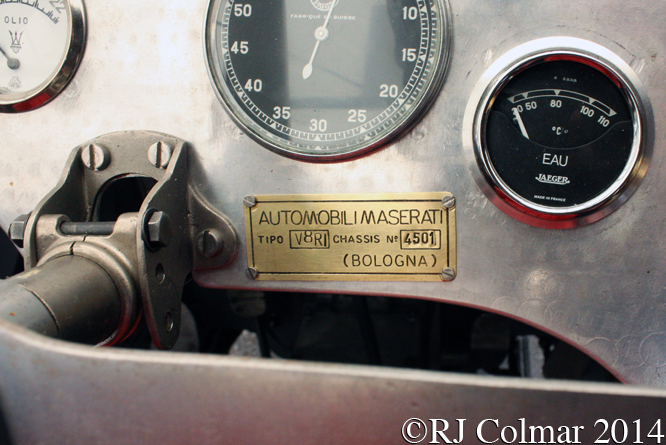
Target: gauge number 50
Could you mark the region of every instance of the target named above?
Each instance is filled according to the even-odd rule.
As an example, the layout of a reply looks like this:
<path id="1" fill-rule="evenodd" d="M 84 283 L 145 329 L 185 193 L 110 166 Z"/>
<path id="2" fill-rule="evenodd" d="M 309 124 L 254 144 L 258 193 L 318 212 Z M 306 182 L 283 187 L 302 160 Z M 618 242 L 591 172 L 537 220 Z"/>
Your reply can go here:
<path id="1" fill-rule="evenodd" d="M 249 4 L 235 4 L 234 7 L 234 15 L 237 17 L 250 17 L 252 14 L 252 6 Z"/>

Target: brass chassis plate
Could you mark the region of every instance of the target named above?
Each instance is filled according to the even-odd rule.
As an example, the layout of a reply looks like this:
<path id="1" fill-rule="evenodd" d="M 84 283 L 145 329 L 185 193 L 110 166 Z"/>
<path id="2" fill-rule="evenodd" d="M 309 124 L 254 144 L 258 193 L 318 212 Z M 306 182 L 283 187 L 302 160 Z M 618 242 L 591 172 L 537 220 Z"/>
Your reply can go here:
<path id="1" fill-rule="evenodd" d="M 456 277 L 456 232 L 455 201 L 452 194 L 445 192 L 426 193 L 330 195 L 266 195 L 245 197 L 245 223 L 247 247 L 248 274 L 256 280 L 334 281 L 450 281 Z"/>

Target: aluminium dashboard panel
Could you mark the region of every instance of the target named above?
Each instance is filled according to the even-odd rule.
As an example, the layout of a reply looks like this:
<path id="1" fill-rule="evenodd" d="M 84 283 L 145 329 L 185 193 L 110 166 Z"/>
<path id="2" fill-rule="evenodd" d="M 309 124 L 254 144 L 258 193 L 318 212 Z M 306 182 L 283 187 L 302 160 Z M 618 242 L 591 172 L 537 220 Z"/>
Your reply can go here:
<path id="1" fill-rule="evenodd" d="M 89 30 L 85 55 L 73 80 L 50 104 L 27 113 L 0 116 L 3 137 L 0 175 L 0 224 L 5 229 L 17 215 L 31 211 L 56 183 L 70 150 L 81 142 L 110 132 L 139 129 L 168 133 L 191 142 L 191 182 L 230 219 L 239 233 L 243 233 L 243 199 L 246 195 L 380 193 L 449 191 L 456 197 L 458 274 L 453 282 L 411 283 L 383 282 L 254 282 L 245 273 L 248 264 L 243 254 L 227 269 L 195 273 L 195 279 L 208 287 L 380 294 L 446 301 L 486 309 L 521 319 L 566 339 L 593 355 L 625 381 L 666 386 L 663 368 L 666 364 L 666 275 L 663 197 L 666 191 L 666 99 L 666 31 L 662 25 L 666 15 L 666 5 L 652 1 L 553 2 L 548 0 L 502 2 L 451 0 L 451 55 L 445 82 L 432 108 L 408 134 L 375 153 L 355 160 L 328 164 L 305 163 L 270 152 L 242 133 L 225 112 L 208 78 L 204 48 L 204 20 L 208 1 L 202 0 L 183 2 L 89 0 L 85 2 Z M 563 35 L 587 40 L 609 49 L 633 68 L 644 87 L 652 105 L 654 145 L 649 171 L 632 197 L 612 214 L 594 224 L 568 230 L 550 230 L 522 224 L 498 210 L 476 185 L 463 144 L 464 133 L 463 118 L 473 89 L 489 66 L 509 50 L 534 39 Z"/>

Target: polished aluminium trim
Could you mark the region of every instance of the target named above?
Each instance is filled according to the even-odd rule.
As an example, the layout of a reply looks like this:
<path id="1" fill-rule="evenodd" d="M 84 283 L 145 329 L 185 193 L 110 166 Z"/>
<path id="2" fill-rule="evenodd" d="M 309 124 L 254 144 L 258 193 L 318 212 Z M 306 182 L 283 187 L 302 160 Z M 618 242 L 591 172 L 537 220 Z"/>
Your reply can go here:
<path id="1" fill-rule="evenodd" d="M 296 152 L 284 147 L 271 139 L 279 140 L 273 134 L 260 135 L 255 128 L 260 128 L 249 118 L 244 110 L 228 99 L 225 95 L 233 95 L 223 80 L 225 73 L 217 73 L 219 67 L 223 66 L 223 62 L 219 59 L 217 50 L 219 38 L 216 23 L 219 11 L 227 2 L 226 0 L 210 0 L 204 23 L 204 49 L 208 76 L 216 96 L 226 112 L 233 121 L 237 125 L 252 139 L 269 150 L 284 156 L 308 162 L 332 162 L 351 159 L 381 148 L 408 132 L 417 125 L 435 102 L 444 83 L 450 58 L 452 34 L 451 29 L 451 10 L 448 0 L 436 0 L 439 9 L 440 23 L 438 30 L 440 42 L 437 64 L 433 68 L 433 76 L 418 100 L 411 105 L 411 109 L 401 123 L 388 133 L 379 138 L 351 151 L 331 154 L 307 153 Z"/>
<path id="2" fill-rule="evenodd" d="M 631 426 L 631 440 L 636 439 L 633 421 L 641 420 L 643 438 L 665 411 L 666 390 L 622 385 L 495 377 L 404 369 L 195 354 L 91 347 L 49 339 L 0 320 L 0 410 L 14 445 L 48 443 L 84 444 L 153 443 L 162 445 L 190 443 L 194 437 L 198 444 L 370 443 L 405 444 L 400 431 L 410 418 L 422 419 L 429 428 L 428 438 L 420 443 L 447 443 L 433 433 L 430 419 L 445 419 L 449 422 L 448 439 L 459 439 L 457 419 L 465 419 L 462 444 L 483 443 L 476 439 L 476 427 L 486 419 L 497 419 L 499 426 L 512 425 L 520 429 L 520 418 L 530 425 L 559 427 L 583 426 L 577 443 L 592 444 L 604 430 L 596 421 L 622 419 Z M 492 422 L 485 422 L 483 432 L 487 444 L 496 440 L 501 432 Z"/>
<path id="3" fill-rule="evenodd" d="M 87 33 L 87 24 L 85 8 L 82 0 L 64 0 L 66 5 L 70 23 L 70 31 L 67 45 L 68 49 L 63 56 L 58 69 L 42 84 L 36 88 L 26 93 L 20 93 L 13 95 L 5 95 L 4 98 L 0 97 L 0 112 L 13 113 L 28 111 L 38 108 L 54 99 L 69 83 L 75 74 L 82 59 L 85 48 Z"/>
<path id="4" fill-rule="evenodd" d="M 463 140 L 475 181 L 487 197 L 501 210 L 519 221 L 539 227 L 550 228 L 571 228 L 595 222 L 613 212 L 633 194 L 647 171 L 654 137 L 652 110 L 645 90 L 639 78 L 629 65 L 617 55 L 600 45 L 583 39 L 567 37 L 548 37 L 523 44 L 506 53 L 490 66 L 474 89 L 465 114 Z M 557 57 L 566 57 L 592 66 L 602 71 L 619 86 L 629 106 L 633 120 L 634 136 L 629 160 L 618 179 L 600 195 L 585 203 L 567 207 L 551 207 L 533 203 L 515 193 L 501 178 L 490 161 L 486 141 L 486 125 L 489 113 L 494 101 L 505 85 L 518 73 L 531 66 Z"/>

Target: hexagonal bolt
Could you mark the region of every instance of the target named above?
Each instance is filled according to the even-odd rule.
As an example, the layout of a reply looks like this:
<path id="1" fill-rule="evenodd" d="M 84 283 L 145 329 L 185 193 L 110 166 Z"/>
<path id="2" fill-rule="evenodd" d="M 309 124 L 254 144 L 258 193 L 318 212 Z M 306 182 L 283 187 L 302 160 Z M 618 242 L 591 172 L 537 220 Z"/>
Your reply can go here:
<path id="1" fill-rule="evenodd" d="M 199 254 L 207 258 L 212 258 L 218 255 L 223 251 L 224 245 L 224 241 L 220 232 L 214 229 L 208 229 L 199 233 L 197 237 L 197 247 Z"/>
<path id="2" fill-rule="evenodd" d="M 170 217 L 165 212 L 159 211 L 155 211 L 151 216 L 147 224 L 148 240 L 152 247 L 164 247 L 168 246 L 172 239 L 172 227 Z"/>
<path id="3" fill-rule="evenodd" d="M 23 214 L 18 217 L 10 224 L 8 232 L 9 237 L 19 248 L 23 248 L 25 230 L 27 226 L 27 222 L 29 218 L 30 214 Z"/>
<path id="4" fill-rule="evenodd" d="M 250 208 L 254 207 L 257 203 L 256 199 L 254 196 L 250 195 L 244 198 L 243 202 L 246 207 Z"/>
<path id="5" fill-rule="evenodd" d="M 442 198 L 442 204 L 444 208 L 449 209 L 455 206 L 455 199 L 452 195 L 447 195 Z"/>
<path id="6" fill-rule="evenodd" d="M 247 269 L 246 270 L 246 275 L 251 279 L 256 279 L 258 275 L 258 271 L 256 268 L 250 267 Z"/>
<path id="7" fill-rule="evenodd" d="M 111 156 L 107 148 L 97 144 L 90 144 L 82 149 L 80 155 L 82 163 L 89 169 L 95 171 L 100 171 L 105 169 L 109 165 Z"/>
<path id="8" fill-rule="evenodd" d="M 456 272 L 451 268 L 444 268 L 441 275 L 443 281 L 451 281 L 456 278 Z"/>
<path id="9" fill-rule="evenodd" d="M 149 147 L 148 152 L 148 159 L 152 165 L 158 168 L 162 169 L 166 169 L 170 161 L 172 153 L 172 149 L 166 142 L 160 141 Z"/>

